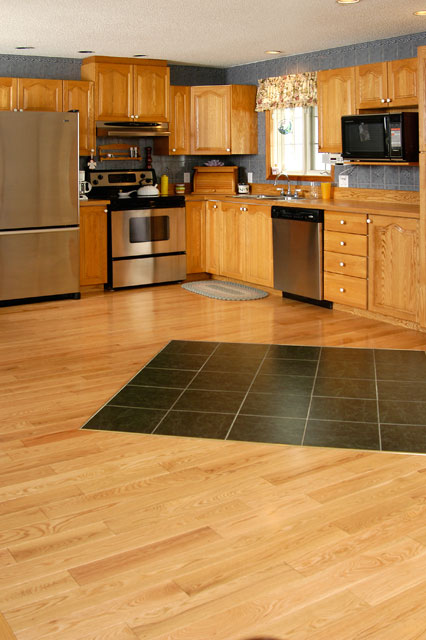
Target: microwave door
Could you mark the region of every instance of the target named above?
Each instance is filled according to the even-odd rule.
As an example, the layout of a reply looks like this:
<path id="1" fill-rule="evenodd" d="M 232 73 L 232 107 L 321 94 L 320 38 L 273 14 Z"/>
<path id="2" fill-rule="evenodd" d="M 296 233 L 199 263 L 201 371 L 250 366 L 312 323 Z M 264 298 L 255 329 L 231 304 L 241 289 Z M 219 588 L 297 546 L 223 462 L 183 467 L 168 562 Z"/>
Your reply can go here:
<path id="1" fill-rule="evenodd" d="M 385 126 L 386 120 L 382 115 L 373 116 L 369 114 L 367 117 L 359 116 L 346 116 L 342 118 L 342 135 L 343 151 L 342 156 L 347 159 L 362 160 L 383 160 L 389 158 L 389 142 L 388 127 Z"/>

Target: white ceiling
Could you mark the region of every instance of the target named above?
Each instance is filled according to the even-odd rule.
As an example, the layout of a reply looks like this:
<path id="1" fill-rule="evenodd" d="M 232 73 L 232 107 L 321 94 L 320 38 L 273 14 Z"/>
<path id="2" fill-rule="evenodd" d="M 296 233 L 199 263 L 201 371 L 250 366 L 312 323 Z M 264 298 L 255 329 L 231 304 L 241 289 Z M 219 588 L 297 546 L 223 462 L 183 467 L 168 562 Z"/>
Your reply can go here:
<path id="1" fill-rule="evenodd" d="M 71 58 L 84 58 L 91 54 L 79 54 L 78 50 L 93 50 L 96 55 L 128 57 L 143 53 L 150 58 L 166 59 L 171 62 L 226 67 L 273 58 L 264 52 L 268 49 L 279 49 L 285 56 L 426 31 L 426 18 L 412 15 L 415 10 L 426 10 L 426 0 L 361 0 L 358 4 L 340 5 L 334 0 L 277 0 L 273 1 L 247 0 L 171 0 L 152 2 L 141 0 L 0 0 L 0 54 L 47 56 Z M 34 46 L 33 50 L 16 51 L 16 46 Z"/>

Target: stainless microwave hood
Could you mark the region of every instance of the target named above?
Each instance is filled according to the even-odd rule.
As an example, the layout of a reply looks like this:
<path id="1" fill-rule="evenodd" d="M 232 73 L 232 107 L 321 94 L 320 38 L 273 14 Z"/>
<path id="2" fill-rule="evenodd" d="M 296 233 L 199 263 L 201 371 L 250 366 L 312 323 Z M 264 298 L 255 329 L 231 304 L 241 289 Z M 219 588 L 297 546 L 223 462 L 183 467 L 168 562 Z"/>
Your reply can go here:
<path id="1" fill-rule="evenodd" d="M 96 131 L 97 135 L 102 137 L 106 136 L 123 137 L 149 137 L 168 136 L 170 135 L 169 124 L 167 123 L 136 121 L 126 122 L 128 121 L 98 121 L 96 124 Z"/>

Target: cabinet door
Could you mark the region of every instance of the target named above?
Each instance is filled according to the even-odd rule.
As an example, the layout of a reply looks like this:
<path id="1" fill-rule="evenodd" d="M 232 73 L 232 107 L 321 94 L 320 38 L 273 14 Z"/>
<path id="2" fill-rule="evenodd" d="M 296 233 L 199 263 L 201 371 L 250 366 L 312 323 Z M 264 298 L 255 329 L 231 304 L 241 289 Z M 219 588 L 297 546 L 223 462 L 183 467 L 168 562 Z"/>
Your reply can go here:
<path id="1" fill-rule="evenodd" d="M 0 110 L 4 110 L 9 111 L 17 108 L 17 78 L 3 77 L 0 80 Z"/>
<path id="2" fill-rule="evenodd" d="M 245 261 L 244 280 L 248 282 L 273 287 L 273 259 L 271 207 L 264 205 L 247 205 L 245 215 Z"/>
<path id="3" fill-rule="evenodd" d="M 173 86 L 169 88 L 171 92 L 170 107 L 170 124 L 169 151 L 171 155 L 182 155 L 190 153 L 190 87 L 182 86 Z"/>
<path id="4" fill-rule="evenodd" d="M 225 155 L 231 153 L 231 86 L 215 86 L 191 87 L 191 154 L 220 154 Z"/>
<path id="5" fill-rule="evenodd" d="M 387 70 L 387 62 L 375 63 L 356 67 L 356 107 L 359 109 L 382 107 L 388 97 Z"/>
<path id="6" fill-rule="evenodd" d="M 20 78 L 18 81 L 18 106 L 25 111 L 44 111 L 61 112 L 63 109 L 63 89 L 62 80 Z"/>
<path id="7" fill-rule="evenodd" d="M 245 270 L 245 227 L 246 211 L 247 207 L 232 203 L 222 203 L 222 232 L 221 236 L 222 252 L 221 274 L 233 278 L 244 280 Z"/>
<path id="8" fill-rule="evenodd" d="M 324 152 L 341 153 L 342 149 L 341 132 L 341 116 L 355 113 L 355 67 L 344 68 L 318 72 L 318 107 L 319 129 L 319 150 Z"/>
<path id="9" fill-rule="evenodd" d="M 416 321 L 417 317 L 419 277 L 419 220 L 384 216 L 377 216 L 369 216 L 370 220 L 368 241 L 369 245 L 369 269 L 368 306 L 369 310 L 407 320 Z"/>
<path id="10" fill-rule="evenodd" d="M 92 149 L 94 149 L 96 144 L 95 139 L 95 127 L 93 101 L 94 93 L 94 83 L 82 81 L 63 81 L 63 111 L 74 110 L 79 110 L 79 149 L 80 155 L 89 155 Z"/>
<path id="11" fill-rule="evenodd" d="M 205 254 L 205 268 L 206 272 L 218 275 L 221 273 L 221 253 L 222 245 L 221 241 L 222 235 L 222 214 L 220 202 L 208 201 L 206 207 L 205 236 L 206 237 Z"/>
<path id="12" fill-rule="evenodd" d="M 134 100 L 134 107 L 133 114 L 140 119 L 162 122 L 168 122 L 169 116 L 169 67 L 134 65 L 133 70 Z"/>
<path id="13" fill-rule="evenodd" d="M 206 248 L 205 243 L 206 205 L 205 201 L 188 201 L 186 204 L 186 252 L 187 274 L 206 272 L 206 255 L 205 257 Z"/>
<path id="14" fill-rule="evenodd" d="M 393 107 L 418 105 L 417 86 L 417 58 L 411 58 L 409 59 L 397 60 L 388 62 L 388 86 L 389 90 L 390 106 Z"/>
<path id="15" fill-rule="evenodd" d="M 113 121 L 120 120 L 131 120 L 131 115 L 133 115 L 133 65 L 121 64 L 99 63 L 96 67 L 95 102 L 95 116 L 96 120 L 109 120 Z"/>
<path id="16" fill-rule="evenodd" d="M 104 206 L 89 206 L 80 206 L 80 284 L 85 285 L 104 284 L 107 280 L 107 214 Z"/>

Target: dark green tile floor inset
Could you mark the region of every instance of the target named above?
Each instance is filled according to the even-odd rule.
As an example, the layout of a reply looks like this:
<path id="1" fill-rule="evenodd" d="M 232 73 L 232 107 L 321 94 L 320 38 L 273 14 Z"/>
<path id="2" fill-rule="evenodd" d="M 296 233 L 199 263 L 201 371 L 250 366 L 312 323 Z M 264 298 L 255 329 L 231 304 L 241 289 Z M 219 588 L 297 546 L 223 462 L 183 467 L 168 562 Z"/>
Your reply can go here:
<path id="1" fill-rule="evenodd" d="M 233 343 L 172 340 L 81 428 L 88 429 L 134 433 L 272 443 L 306 446 L 426 453 L 426 352 L 422 351 Z"/>

